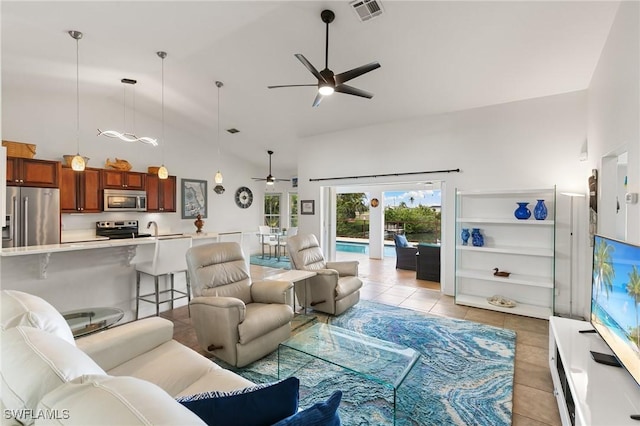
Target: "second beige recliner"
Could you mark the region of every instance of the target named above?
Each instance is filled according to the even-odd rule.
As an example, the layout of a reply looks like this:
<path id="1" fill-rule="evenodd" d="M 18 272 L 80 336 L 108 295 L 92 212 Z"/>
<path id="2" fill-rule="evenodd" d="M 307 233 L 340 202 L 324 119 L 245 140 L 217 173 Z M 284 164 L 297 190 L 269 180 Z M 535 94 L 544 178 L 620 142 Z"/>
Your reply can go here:
<path id="1" fill-rule="evenodd" d="M 291 264 L 293 269 L 314 271 L 317 275 L 309 279 L 309 295 L 304 294 L 305 289 L 301 286 L 295 289 L 300 303 L 303 307 L 307 301 L 314 310 L 316 310 L 337 316 L 360 301 L 359 289 L 364 285 L 358 277 L 358 261 L 326 262 L 316 237 L 312 234 L 300 234 L 288 238 L 287 245 Z"/>
<path id="2" fill-rule="evenodd" d="M 195 246 L 188 250 L 186 257 L 194 298 L 190 301 L 191 319 L 201 348 L 233 366 L 242 367 L 276 350 L 279 344 L 290 336 L 293 308 L 289 305 L 293 283 L 286 281 L 258 281 L 252 282 L 246 260 L 239 244 L 234 242 L 226 242 Z"/>

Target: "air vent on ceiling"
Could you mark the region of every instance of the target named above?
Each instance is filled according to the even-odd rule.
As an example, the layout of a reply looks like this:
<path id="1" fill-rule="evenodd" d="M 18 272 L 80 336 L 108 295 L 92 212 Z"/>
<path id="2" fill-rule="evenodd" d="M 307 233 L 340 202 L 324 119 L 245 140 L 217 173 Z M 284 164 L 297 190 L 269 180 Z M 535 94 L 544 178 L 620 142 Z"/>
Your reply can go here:
<path id="1" fill-rule="evenodd" d="M 227 133 L 228 132 L 232 134 L 239 133 L 240 131 L 238 129 L 234 128 L 229 128 L 231 129 L 227 129 Z"/>
<path id="2" fill-rule="evenodd" d="M 353 8 L 358 16 L 362 22 L 369 20 L 378 16 L 382 14 L 383 10 L 380 1 L 376 0 L 354 0 L 349 3 Z"/>

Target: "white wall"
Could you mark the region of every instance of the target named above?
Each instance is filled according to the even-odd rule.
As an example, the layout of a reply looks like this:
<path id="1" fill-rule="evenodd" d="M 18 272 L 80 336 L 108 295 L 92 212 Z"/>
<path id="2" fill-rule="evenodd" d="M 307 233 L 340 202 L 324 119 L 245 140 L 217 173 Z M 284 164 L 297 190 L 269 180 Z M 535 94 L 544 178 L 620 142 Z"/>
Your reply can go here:
<path id="1" fill-rule="evenodd" d="M 586 176 L 588 165 L 579 161 L 579 152 L 586 135 L 587 100 L 586 91 L 572 93 L 392 123 L 388 123 L 308 138 L 303 141 L 305 155 L 299 158 L 299 199 L 315 199 L 318 206 L 321 183 L 308 181 L 313 178 L 410 172 L 461 168 L 461 172 L 423 175 L 420 180 L 441 180 L 445 182 L 443 186 L 443 277 L 442 288 L 445 293 L 452 294 L 454 287 L 455 188 L 467 190 L 500 188 L 507 189 L 551 187 L 557 184 L 558 192 L 566 191 L 586 193 Z M 568 306 L 568 263 L 567 259 L 569 211 L 569 198 L 558 196 L 557 227 L 559 257 L 557 277 L 559 293 L 557 303 L 559 311 Z M 406 176 L 346 181 L 323 181 L 322 185 L 349 185 L 407 181 Z M 320 233 L 319 215 L 300 217 L 301 232 Z"/>
<path id="2" fill-rule="evenodd" d="M 602 158 L 611 155 L 617 155 L 622 149 L 627 151 L 627 192 L 640 192 L 640 22 L 640 2 L 622 2 L 592 79 L 588 93 L 588 120 L 589 166 L 602 172 L 609 160 Z M 599 218 L 598 231 L 612 237 L 620 237 L 621 231 L 616 231 L 615 195 L 608 197 L 604 193 L 604 199 L 612 202 L 599 203 L 598 208 Z M 640 204 L 625 205 L 621 199 L 620 207 L 626 211 L 626 240 L 640 245 Z M 615 182 L 616 178 L 610 179 L 602 175 L 598 181 L 609 180 Z M 598 191 L 615 191 L 615 187 L 611 189 L 601 187 Z M 617 171 L 617 160 L 614 167 Z"/>

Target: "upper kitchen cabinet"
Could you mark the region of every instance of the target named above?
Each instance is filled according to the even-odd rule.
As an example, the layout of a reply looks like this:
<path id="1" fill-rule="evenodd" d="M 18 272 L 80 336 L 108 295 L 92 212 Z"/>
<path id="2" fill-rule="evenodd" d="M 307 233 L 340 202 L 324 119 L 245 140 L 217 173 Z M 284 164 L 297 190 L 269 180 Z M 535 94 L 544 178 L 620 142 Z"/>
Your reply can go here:
<path id="1" fill-rule="evenodd" d="M 62 167 L 61 173 L 60 192 L 61 213 L 75 213 L 79 212 L 88 213 L 98 213 L 102 211 L 100 187 L 100 169 L 88 168 L 81 172 L 75 171 L 68 167 Z"/>
<path id="2" fill-rule="evenodd" d="M 8 186 L 46 187 L 53 188 L 58 188 L 61 168 L 61 163 L 56 161 L 42 160 L 13 157 L 8 157 L 6 167 L 6 181 Z"/>
<path id="3" fill-rule="evenodd" d="M 147 175 L 143 173 L 104 169 L 102 171 L 102 184 L 104 189 L 118 189 L 141 190 L 145 190 L 145 179 Z"/>
<path id="4" fill-rule="evenodd" d="M 148 174 L 146 178 L 147 206 L 147 212 L 176 212 L 176 184 L 177 180 L 176 176 L 170 176 L 166 179 L 159 179 L 156 174 Z"/>

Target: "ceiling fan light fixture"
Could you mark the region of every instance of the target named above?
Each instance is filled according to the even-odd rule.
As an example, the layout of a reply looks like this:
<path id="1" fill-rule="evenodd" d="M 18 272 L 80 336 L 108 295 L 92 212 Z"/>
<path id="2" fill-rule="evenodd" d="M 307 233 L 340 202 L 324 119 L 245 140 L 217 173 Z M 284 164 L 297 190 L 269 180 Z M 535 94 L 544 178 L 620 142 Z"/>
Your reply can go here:
<path id="1" fill-rule="evenodd" d="M 266 179 L 266 185 L 274 185 L 275 181 L 275 180 L 272 175 L 268 175 Z"/>
<path id="2" fill-rule="evenodd" d="M 320 85 L 318 91 L 321 95 L 326 96 L 328 96 L 334 93 L 335 90 L 334 87 L 333 87 L 329 85 Z"/>

